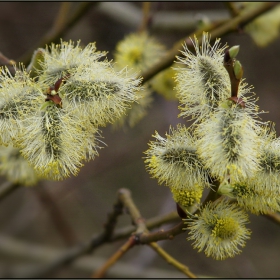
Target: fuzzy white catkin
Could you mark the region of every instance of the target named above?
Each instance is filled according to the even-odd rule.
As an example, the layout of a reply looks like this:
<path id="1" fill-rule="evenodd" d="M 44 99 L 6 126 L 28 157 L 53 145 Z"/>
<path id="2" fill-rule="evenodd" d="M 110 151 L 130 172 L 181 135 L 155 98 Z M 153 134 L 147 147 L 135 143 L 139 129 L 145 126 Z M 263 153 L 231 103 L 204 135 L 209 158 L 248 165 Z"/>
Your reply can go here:
<path id="1" fill-rule="evenodd" d="M 189 131 L 185 126 L 178 125 L 176 129 L 170 129 L 170 133 L 166 135 L 166 138 L 161 136 L 156 132 L 154 136 L 156 140 L 149 143 L 150 148 L 145 153 L 147 156 L 145 161 L 147 169 L 152 176 L 157 179 L 160 184 L 164 183 L 170 187 L 193 189 L 196 186 L 200 188 L 203 187 L 208 186 L 208 176 L 207 170 L 203 168 L 202 164 L 196 152 L 196 144 Z"/>
<path id="2" fill-rule="evenodd" d="M 183 52 L 182 50 L 182 57 L 178 57 L 176 62 L 186 67 L 174 68 L 176 72 L 175 76 L 177 95 L 180 103 L 180 107 L 181 112 L 179 116 L 187 117 L 190 116 L 198 121 L 208 116 L 218 105 L 220 101 L 224 100 L 230 96 L 230 80 L 227 72 L 223 65 L 223 57 L 226 46 L 220 47 L 220 39 L 216 39 L 215 43 L 211 47 L 210 42 L 210 38 L 207 33 L 203 33 L 201 47 L 196 36 L 193 42 L 195 53 L 194 55 L 185 44 Z"/>
<path id="3" fill-rule="evenodd" d="M 198 137 L 197 146 L 197 152 L 205 163 L 205 167 L 209 169 L 212 175 L 219 178 L 220 180 L 224 180 L 229 175 L 231 182 L 238 182 L 254 176 L 255 173 L 259 170 L 260 150 L 262 139 L 259 135 L 260 133 L 260 128 L 254 118 L 252 118 L 247 110 L 237 105 L 233 105 L 228 107 L 221 107 L 206 120 L 197 126 L 196 133 Z"/>
<path id="4" fill-rule="evenodd" d="M 19 133 L 23 128 L 22 120 L 23 121 L 27 113 L 32 113 L 34 110 L 34 104 L 35 104 L 44 98 L 43 94 L 40 87 L 31 79 L 28 74 L 24 69 L 19 69 L 23 71 L 17 71 L 14 77 L 12 76 L 7 68 L 1 68 L 0 83 L 0 128 L 1 132 L 0 137 L 0 144 L 5 146 L 9 145 L 14 142 L 17 137 Z"/>
<path id="5" fill-rule="evenodd" d="M 121 71 L 116 71 L 109 65 L 104 67 L 97 64 L 90 67 L 80 66 L 75 74 L 69 77 L 64 85 L 61 86 L 60 91 L 61 98 L 64 105 L 69 108 L 78 109 L 78 113 L 83 117 L 89 117 L 97 125 L 105 126 L 108 123 L 112 123 L 123 115 L 127 108 L 130 108 L 131 104 L 136 101 L 140 97 L 135 93 L 141 89 L 141 79 L 129 74 L 125 68 Z"/>
<path id="6" fill-rule="evenodd" d="M 18 145 L 21 149 L 23 155 L 30 163 L 39 174 L 48 179 L 60 180 L 72 175 L 70 174 L 77 175 L 79 170 L 83 165 L 82 161 L 87 160 L 87 152 L 91 157 L 97 153 L 94 147 L 94 142 L 90 147 L 89 141 L 93 136 L 93 126 L 91 130 L 86 127 L 81 119 L 73 112 L 66 111 L 52 104 L 51 104 L 42 111 L 38 110 L 36 114 L 25 121 L 25 128 L 18 140 Z"/>

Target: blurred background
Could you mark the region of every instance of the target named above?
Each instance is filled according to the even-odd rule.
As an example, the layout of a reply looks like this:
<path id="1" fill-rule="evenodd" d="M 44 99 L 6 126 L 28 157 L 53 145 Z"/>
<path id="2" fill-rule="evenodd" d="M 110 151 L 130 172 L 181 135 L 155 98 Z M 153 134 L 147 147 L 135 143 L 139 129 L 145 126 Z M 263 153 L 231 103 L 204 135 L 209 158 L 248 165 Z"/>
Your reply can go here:
<path id="1" fill-rule="evenodd" d="M 134 200 L 144 218 L 148 219 L 152 217 L 168 213 L 176 209 L 171 193 L 167 187 L 161 186 L 146 172 L 143 158 L 155 129 L 162 136 L 168 131 L 169 127 L 186 121 L 178 117 L 178 101 L 167 101 L 163 96 L 154 93 L 154 101 L 146 116 L 133 128 L 114 130 L 109 126 L 102 129 L 103 140 L 106 144 L 94 161 L 86 163 L 78 175 L 59 182 L 42 181 L 35 187 L 20 187 L 3 199 L 0 203 L 0 278 L 10 274 L 20 278 L 28 270 L 40 265 L 72 246 L 89 240 L 93 235 L 101 232 L 108 213 L 112 211 L 116 198 L 117 190 L 124 187 L 130 189 Z M 193 249 L 190 242 L 186 240 L 187 232 L 177 236 L 171 241 L 158 242 L 168 253 L 189 267 L 192 272 L 200 276 L 235 278 L 280 278 L 279 262 L 280 258 L 280 226 L 261 216 L 250 215 L 251 222 L 248 226 L 253 232 L 242 253 L 234 258 L 221 261 L 216 261 Z M 280 131 L 280 59 L 280 36 L 264 48 L 258 47 L 247 33 L 241 31 L 231 33 L 222 37 L 222 44 L 240 45 L 239 59 L 243 66 L 247 83 L 254 86 L 254 91 L 259 97 L 258 103 L 261 109 L 269 113 L 261 115 L 263 119 L 274 121 L 278 136 Z M 62 2 L 0 2 L 0 51 L 10 59 L 20 62 L 28 52 L 33 50 L 42 37 L 49 33 L 61 8 Z M 107 57 L 112 58 L 116 44 L 128 34 L 137 30 L 142 20 L 142 2 L 93 2 L 84 15 L 63 34 L 62 40 L 81 40 L 82 46 L 95 41 L 98 50 L 109 52 Z M 228 7 L 224 2 L 152 2 L 153 21 L 149 32 L 169 49 L 180 39 L 185 38 L 195 30 L 200 20 L 206 18 L 212 21 L 224 20 L 231 17 Z M 185 276 L 163 260 L 147 246 L 136 246 L 109 270 L 107 276 L 112 278 L 133 277 L 184 278 Z M 111 256 L 126 240 L 122 240 L 111 244 L 103 245 L 93 252 L 51 273 L 47 277 L 70 277 L 87 278 Z M 121 215 L 117 227 L 130 225 L 131 221 L 128 215 Z M 74 11 L 81 3 L 73 2 L 69 13 Z M 64 234 L 61 233 L 61 223 L 64 227 Z M 5 183 L 6 179 L 1 176 L 1 182 Z M 170 224 L 161 228 L 170 228 Z"/>

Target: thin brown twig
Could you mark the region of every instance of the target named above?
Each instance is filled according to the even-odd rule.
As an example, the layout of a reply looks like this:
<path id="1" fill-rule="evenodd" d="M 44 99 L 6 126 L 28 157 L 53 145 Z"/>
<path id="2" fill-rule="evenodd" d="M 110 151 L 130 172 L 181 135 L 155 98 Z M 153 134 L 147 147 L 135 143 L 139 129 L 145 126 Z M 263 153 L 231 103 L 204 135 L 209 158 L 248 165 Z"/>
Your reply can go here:
<path id="1" fill-rule="evenodd" d="M 103 278 L 109 268 L 114 264 L 130 249 L 136 244 L 134 236 L 131 236 L 119 249 L 116 253 L 111 256 L 102 267 L 91 276 L 91 278 Z"/>
<path id="2" fill-rule="evenodd" d="M 239 13 L 239 11 L 234 2 L 225 2 L 225 4 L 229 11 L 232 17 L 234 17 L 238 15 Z"/>
<path id="3" fill-rule="evenodd" d="M 99 246 L 110 239 L 110 235 L 105 230 L 102 234 L 95 236 L 88 242 L 76 248 L 74 248 L 68 251 L 59 258 L 46 267 L 38 273 L 34 273 L 33 275 L 41 275 L 48 272 L 52 271 L 61 266 L 90 251 Z M 212 34 L 212 38 L 218 37 L 224 35 L 229 32 L 237 29 L 235 28 L 239 25 L 245 24 L 252 20 L 259 15 L 271 9 L 274 5 L 273 3 L 265 3 L 260 7 L 252 11 L 249 13 L 245 13 L 229 21 L 213 30 Z M 160 240 L 169 239 L 183 231 L 182 230 L 183 226 L 183 222 L 182 222 L 176 226 L 172 229 L 168 231 L 161 231 L 154 233 L 149 234 L 145 233 L 141 234 L 141 238 L 140 241 L 142 244 Z M 181 40 L 180 42 L 176 44 L 167 57 L 162 62 L 143 74 L 144 78 L 144 82 L 151 78 L 157 73 L 172 64 L 174 57 L 179 54 L 179 51 L 183 42 L 187 42 L 185 40 Z M 211 30 L 214 28 L 212 26 Z"/>
<path id="4" fill-rule="evenodd" d="M 108 269 L 122 256 L 130 249 L 135 245 L 139 244 L 143 244 L 142 236 L 145 236 L 146 240 L 145 244 L 150 243 L 147 238 L 147 236 L 151 236 L 146 226 L 145 221 L 141 215 L 140 212 L 132 199 L 129 189 L 124 188 L 119 190 L 118 195 L 119 199 L 123 204 L 124 208 L 126 208 L 132 218 L 133 223 L 136 227 L 136 231 L 133 234 L 123 246 L 114 254 L 109 259 L 102 267 L 102 268 L 93 274 L 93 278 L 103 277 Z M 155 245 L 151 245 L 156 251 L 158 253 L 170 264 L 184 273 L 192 278 L 196 278 L 193 273 L 190 272 L 189 269 L 172 257 L 170 255 L 157 245 L 153 244 Z M 161 235 L 162 231 L 151 234 L 152 237 L 156 236 Z M 180 222 L 180 228 L 177 233 L 182 232 L 182 226 Z M 169 237 L 170 240 L 170 234 Z"/>
<path id="5" fill-rule="evenodd" d="M 18 60 L 19 61 L 26 65 L 29 64 L 34 51 L 39 48 L 44 48 L 47 44 L 51 43 L 55 43 L 59 42 L 60 38 L 73 26 L 90 10 L 90 6 L 98 4 L 98 2 L 80 2 L 78 6 L 75 10 L 72 15 L 68 15 L 66 20 L 64 20 L 66 16 L 65 13 L 69 10 L 65 8 L 65 5 L 61 6 L 61 10 L 60 10 L 52 28 L 32 47 L 26 53 L 21 56 Z"/>
<path id="6" fill-rule="evenodd" d="M 84 243 L 71 248 L 67 250 L 50 263 L 38 268 L 34 271 L 30 272 L 23 276 L 23 278 L 37 278 L 43 277 L 63 266 L 70 263 L 74 260 L 83 255 L 93 251 L 95 249 L 108 241 L 113 233 L 117 220 L 118 216 L 122 213 L 123 209 L 122 204 L 118 201 L 114 204 L 114 208 L 112 212 L 108 214 L 107 221 L 104 226 L 104 230 L 101 234 L 95 235 L 88 241 Z"/>
<path id="7" fill-rule="evenodd" d="M 173 222 L 180 222 L 181 220 L 178 216 L 177 211 L 173 211 L 169 213 L 161 216 L 151 218 L 146 220 L 146 227 L 151 230 L 164 224 L 170 223 Z M 110 240 L 109 242 L 113 242 L 121 239 L 129 237 L 134 230 L 135 232 L 135 227 L 133 226 L 128 226 L 118 229 L 116 229 L 114 234 Z"/>
<path id="8" fill-rule="evenodd" d="M 70 10 L 70 8 L 72 4 L 71 2 L 61 2 L 60 8 L 57 16 L 55 20 L 51 30 L 54 32 L 57 30 L 61 30 L 64 26 L 66 24 L 68 15 Z"/>
<path id="9" fill-rule="evenodd" d="M 214 40 L 231 32 L 236 31 L 241 27 L 247 24 L 254 19 L 264 13 L 273 8 L 277 4 L 273 2 L 264 2 L 263 4 L 251 10 L 245 11 L 241 14 L 221 24 L 213 24 L 208 26 L 203 30 L 196 31 L 192 34 L 186 39 L 182 39 L 176 43 L 175 43 L 173 47 L 161 61 L 149 69 L 141 75 L 143 78 L 143 84 L 149 80 L 161 71 L 172 65 L 176 57 L 181 54 L 182 45 L 186 44 L 190 50 L 193 50 L 193 47 L 189 37 L 197 36 L 199 42 L 201 42 L 201 36 L 204 30 L 206 32 L 211 32 L 211 40 Z"/>
<path id="10" fill-rule="evenodd" d="M 12 258 L 18 260 L 17 264 L 10 265 L 6 268 L 2 268 L 0 271 L 0 278 L 22 278 L 24 272 L 32 270 L 33 265 L 23 267 L 20 263 L 20 259 L 25 262 L 30 261 L 36 266 L 50 262 L 62 253 L 61 249 L 48 246 L 43 246 L 32 242 L 32 243 L 8 236 L 0 234 L 0 245 L 1 257 L 8 259 Z M 113 266 L 105 277 L 124 278 L 181 278 L 181 272 L 176 273 L 166 269 L 154 268 L 148 268 L 137 272 L 129 263 L 120 260 L 117 265 Z M 68 265 L 70 270 L 82 272 L 88 275 L 94 270 L 96 270 L 103 264 L 105 260 L 103 257 L 91 255 L 82 256 Z"/>
<path id="11" fill-rule="evenodd" d="M 140 26 L 138 30 L 138 32 L 142 32 L 148 29 L 150 22 L 151 18 L 150 14 L 151 8 L 151 2 L 143 2 L 142 5 L 142 21 Z"/>
<path id="12" fill-rule="evenodd" d="M 123 188 L 119 190 L 118 195 L 119 199 L 122 203 L 125 209 L 126 208 L 132 218 L 133 225 L 134 224 L 136 227 L 136 234 L 146 232 L 147 230 L 144 218 L 141 216 L 140 212 L 133 201 L 131 195 L 130 191 L 127 189 Z"/>
<path id="13" fill-rule="evenodd" d="M 140 234 L 145 231 L 147 231 L 146 224 L 145 226 L 144 220 L 141 216 L 140 212 L 134 203 L 132 199 L 130 191 L 127 189 L 123 188 L 118 191 L 118 199 L 119 203 L 123 206 L 123 208 L 127 210 L 130 215 L 132 219 L 132 223 L 136 226 L 136 232 L 134 233 L 138 233 Z M 110 257 L 100 269 L 92 274 L 92 278 L 99 278 L 104 277 L 104 276 L 109 268 L 116 262 L 130 249 L 135 245 L 138 243 L 136 241 L 135 234 L 129 237 L 129 238 L 121 248 Z"/>
<path id="14" fill-rule="evenodd" d="M 280 214 L 275 212 L 270 212 L 262 215 L 267 218 L 277 224 L 280 225 Z"/>
<path id="15" fill-rule="evenodd" d="M 188 267 L 179 262 L 171 256 L 164 251 L 157 243 L 153 242 L 148 244 L 150 245 L 149 246 L 159 254 L 157 255 L 159 255 L 170 264 L 177 268 L 177 269 L 181 271 L 190 278 L 197 278 L 196 275 L 191 272 Z"/>
<path id="16" fill-rule="evenodd" d="M 150 232 L 145 232 L 140 235 L 138 235 L 138 239 L 140 244 L 146 244 L 162 240 L 171 240 L 177 235 L 183 233 L 184 224 L 182 221 L 172 228 L 167 230 L 163 230 L 163 229 L 158 231 L 149 233 Z"/>
<path id="17" fill-rule="evenodd" d="M 15 74 L 15 61 L 14 61 L 10 59 L 9 59 L 0 52 L 0 66 L 6 66 L 11 74 L 14 76 Z"/>

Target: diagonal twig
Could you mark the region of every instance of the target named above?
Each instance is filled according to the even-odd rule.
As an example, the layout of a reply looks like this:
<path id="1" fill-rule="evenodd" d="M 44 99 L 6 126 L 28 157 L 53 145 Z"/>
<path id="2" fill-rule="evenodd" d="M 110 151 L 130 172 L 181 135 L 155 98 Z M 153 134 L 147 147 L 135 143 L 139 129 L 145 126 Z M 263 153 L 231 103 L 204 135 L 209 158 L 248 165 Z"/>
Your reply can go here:
<path id="1" fill-rule="evenodd" d="M 132 235 L 121 247 L 116 253 L 112 255 L 100 269 L 93 273 L 92 278 L 103 278 L 108 269 L 116 262 L 130 249 L 135 245 L 135 239 Z"/>
<path id="2" fill-rule="evenodd" d="M 108 241 L 113 233 L 117 220 L 118 216 L 123 212 L 122 204 L 118 201 L 114 204 L 114 208 L 112 212 L 108 214 L 107 221 L 104 226 L 104 230 L 101 234 L 95 235 L 88 241 L 84 243 L 71 248 L 67 250 L 50 263 L 41 267 L 37 268 L 36 270 L 29 273 L 22 278 L 39 278 L 48 274 L 69 263 L 78 258 L 78 257 L 93 251 L 95 249 Z"/>
<path id="3" fill-rule="evenodd" d="M 130 249 L 134 246 L 140 244 L 146 244 L 150 243 L 149 238 L 150 234 L 146 226 L 144 218 L 141 216 L 140 212 L 136 206 L 133 201 L 129 190 L 124 188 L 119 190 L 119 199 L 123 206 L 127 210 L 130 215 L 132 219 L 132 223 L 136 226 L 136 230 L 123 246 L 107 260 L 105 264 L 96 272 L 93 274 L 92 278 L 98 278 L 103 277 L 109 268 L 118 260 Z M 186 266 L 182 264 L 172 257 L 155 243 L 151 245 L 153 249 L 165 259 L 168 263 L 172 265 L 191 278 L 197 278 Z M 155 233 L 151 233 L 152 237 L 158 237 L 159 234 L 162 238 L 162 230 Z M 177 230 L 178 234 L 183 232 L 182 229 L 182 221 Z M 142 239 L 142 235 L 144 235 L 146 239 Z M 167 234 L 168 238 L 170 238 L 170 234 Z"/>
<path id="4" fill-rule="evenodd" d="M 191 272 L 188 267 L 182 264 L 175 259 L 164 251 L 157 243 L 153 242 L 149 244 L 150 247 L 158 253 L 158 255 L 159 255 L 170 264 L 172 265 L 182 272 L 190 278 L 197 278 L 196 275 Z"/>
<path id="5" fill-rule="evenodd" d="M 214 40 L 229 33 L 237 30 L 241 27 L 245 25 L 253 20 L 257 17 L 266 12 L 274 7 L 278 3 L 270 2 L 264 2 L 263 4 L 251 10 L 245 11 L 242 14 L 238 15 L 231 19 L 217 26 L 216 24 L 209 25 L 208 27 L 198 31 L 187 37 L 193 37 L 195 34 L 198 38 L 199 43 L 201 39 L 202 31 L 211 32 L 211 39 Z M 180 51 L 183 44 L 187 44 L 191 51 L 193 47 L 189 39 L 185 38 L 175 43 L 173 47 L 160 62 L 155 65 L 143 73 L 142 74 L 143 80 L 143 84 L 149 80 L 153 77 L 158 73 L 168 67 L 172 65 L 176 56 L 180 55 Z"/>
<path id="6" fill-rule="evenodd" d="M 80 2 L 78 6 L 75 10 L 72 15 L 67 16 L 68 10 L 67 4 L 62 4 L 59 12 L 57 17 L 54 22 L 54 24 L 48 32 L 32 47 L 24 54 L 18 58 L 18 62 L 19 61 L 26 65 L 30 62 L 32 56 L 34 51 L 39 48 L 44 48 L 46 44 L 59 42 L 60 38 L 73 26 L 90 10 L 90 6 L 98 4 L 98 2 Z"/>

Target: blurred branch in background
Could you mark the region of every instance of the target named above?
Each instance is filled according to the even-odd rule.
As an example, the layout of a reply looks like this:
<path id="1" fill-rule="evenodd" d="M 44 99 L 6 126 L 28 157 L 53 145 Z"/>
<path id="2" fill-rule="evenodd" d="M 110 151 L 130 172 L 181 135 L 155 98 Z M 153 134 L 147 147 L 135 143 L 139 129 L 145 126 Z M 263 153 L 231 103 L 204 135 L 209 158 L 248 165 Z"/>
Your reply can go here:
<path id="1" fill-rule="evenodd" d="M 45 209 L 48 211 L 52 222 L 53 222 L 54 226 L 58 232 L 61 236 L 63 241 L 69 246 L 76 244 L 78 240 L 78 238 L 74 230 L 67 221 L 55 199 L 54 200 L 52 196 L 47 190 L 47 189 L 42 186 L 38 186 L 38 187 L 33 188 L 33 190 Z"/>
<path id="2" fill-rule="evenodd" d="M 233 2 L 225 2 L 225 4 L 229 11 L 232 17 L 234 17 L 238 15 L 239 13 L 239 11 L 236 7 Z"/>
<path id="3" fill-rule="evenodd" d="M 39 245 L 33 244 L 2 235 L 0 238 L 0 256 L 12 257 L 18 259 L 28 260 L 36 263 L 26 268 L 25 265 L 23 267 L 15 265 L 10 272 L 5 272 L 9 274 L 7 275 L 0 274 L 0 277 L 11 277 L 13 278 L 22 277 L 22 275 L 33 273 L 39 262 L 50 263 L 59 256 L 66 254 L 61 250 Z M 147 269 L 137 272 L 132 268 L 118 261 L 117 265 L 113 267 L 108 271 L 107 276 L 134 277 L 152 278 L 153 277 L 169 277 L 184 278 L 181 273 L 164 271 L 153 269 Z M 105 259 L 86 256 L 80 256 L 71 263 L 72 268 L 90 273 L 94 270 L 100 268 L 105 261 Z M 146 225 L 151 229 L 155 228 L 163 224 L 180 220 L 176 211 L 174 211 L 165 215 L 148 219 Z M 127 237 L 135 230 L 135 226 L 128 226 L 116 230 L 114 235 L 109 242 L 116 241 Z"/>
<path id="4" fill-rule="evenodd" d="M 104 227 L 104 232 L 98 235 L 93 236 L 89 241 L 69 249 L 54 259 L 48 264 L 28 272 L 23 278 L 28 278 L 41 277 L 53 272 L 59 268 L 73 261 L 77 258 L 92 251 L 103 244 L 110 241 L 114 229 L 117 221 L 117 217 L 122 213 L 124 208 L 128 209 L 129 213 L 132 218 L 132 223 L 136 226 L 136 230 L 133 236 L 135 244 L 139 244 L 150 243 L 149 238 L 150 235 L 143 219 L 141 216 L 139 211 L 130 197 L 130 192 L 125 189 L 121 189 L 118 194 L 118 199 L 113 208 L 113 212 L 108 215 L 108 220 Z M 153 239 L 157 238 L 157 240 L 168 239 L 175 234 L 174 229 L 172 227 L 171 232 L 162 230 L 151 234 Z M 175 267 L 182 269 L 184 273 L 188 273 L 189 270 L 184 265 L 180 264 Z M 160 224 L 160 218 L 154 218 L 152 222 L 156 223 L 153 226 Z M 145 242 L 141 241 L 141 236 L 145 231 Z M 173 212 L 168 217 L 168 219 L 173 220 L 174 218 Z M 163 215 L 162 220 L 166 221 L 167 219 L 167 215 Z M 176 234 L 182 233 L 184 231 L 176 230 Z M 182 221 L 179 225 L 182 229 Z M 118 258 L 122 256 L 122 254 L 118 254 Z M 166 252 L 164 256 L 169 256 Z M 174 264 L 174 261 L 170 262 Z M 106 266 L 107 269 L 110 266 Z"/>
<path id="5" fill-rule="evenodd" d="M 174 222 L 178 223 L 182 220 L 178 217 L 177 211 L 174 211 L 167 214 L 149 219 L 146 222 L 146 227 L 151 230 L 162 225 Z M 134 231 L 135 227 L 133 226 L 127 226 L 127 227 L 116 229 L 115 233 L 112 237 L 110 241 L 114 241 L 122 239 L 130 236 L 133 231 Z"/>
<path id="6" fill-rule="evenodd" d="M 271 212 L 263 215 L 263 216 L 267 218 L 277 224 L 280 225 L 280 213 Z"/>
<path id="7" fill-rule="evenodd" d="M 122 203 L 118 200 L 114 205 L 113 210 L 108 216 L 108 220 L 104 226 L 104 230 L 100 235 L 95 235 L 88 241 L 76 246 L 69 249 L 64 252 L 59 256 L 51 260 L 51 262 L 41 267 L 37 267 L 33 270 L 28 272 L 23 278 L 34 278 L 41 277 L 56 270 L 66 264 L 68 264 L 77 258 L 87 253 L 91 252 L 95 249 L 108 241 L 111 237 L 117 221 L 117 217 L 122 213 L 123 209 Z"/>
<path id="8" fill-rule="evenodd" d="M 10 268 L 6 269 L 0 273 L 0 277 L 4 278 L 8 277 L 13 278 L 22 278 L 22 275 L 26 275 L 35 270 L 35 268 L 50 262 L 64 252 L 60 249 L 34 244 L 17 240 L 17 239 L 1 235 L 0 238 L 0 256 L 3 257 L 16 259 L 19 263 L 20 260 L 25 261 L 30 261 L 31 265 L 22 264 L 24 265 L 15 264 Z M 135 271 L 134 267 L 119 260 L 118 263 L 109 270 L 106 277 L 135 278 L 185 278 L 185 276 L 178 272 L 174 271 L 148 268 L 139 272 Z M 70 263 L 69 265 L 69 269 L 90 275 L 91 271 L 99 268 L 106 260 L 103 258 L 88 256 L 82 256 Z"/>
<path id="9" fill-rule="evenodd" d="M 120 250 L 121 254 L 113 259 L 118 263 L 111 267 L 114 262 L 109 263 L 107 259 L 84 256 L 105 243 L 110 243 L 123 239 L 128 239 L 126 245 L 130 248 L 134 245 L 135 237 L 139 238 L 139 243 L 148 245 L 169 262 L 175 261 L 175 266 L 180 269 L 180 264 L 170 256 L 153 241 L 171 239 L 177 234 L 182 233 L 182 222 L 175 211 L 165 215 L 144 220 L 141 216 L 139 211 L 118 198 L 113 211 L 108 215 L 108 219 L 101 234 L 96 234 L 87 241 L 86 237 L 83 242 L 68 249 L 62 250 L 24 242 L 5 236 L 0 236 L 0 255 L 14 259 L 20 259 L 21 264 L 12 264 L 10 269 L 4 270 L 7 274 L 0 277 L 21 277 L 30 278 L 39 277 L 54 273 L 58 269 L 67 264 L 69 269 L 82 271 L 90 275 L 91 271 L 96 271 L 105 263 L 109 264 L 102 272 L 101 277 L 106 271 L 106 277 L 145 278 L 185 278 L 181 273 L 147 268 L 137 271 L 130 264 L 126 265 L 118 259 L 127 251 Z M 211 38 L 221 37 L 231 32 L 239 32 L 244 25 L 274 7 L 274 3 L 270 2 L 265 3 L 255 9 L 239 15 L 232 2 L 226 2 L 228 10 L 203 10 L 182 12 L 158 11 L 152 15 L 152 24 L 148 29 L 166 32 L 176 30 L 192 32 L 197 26 L 198 18 L 206 16 L 209 20 L 209 25 L 193 32 L 190 36 L 196 35 L 200 43 L 202 31 L 211 31 Z M 61 2 L 60 9 L 51 29 L 42 37 L 40 41 L 19 60 L 27 64 L 36 48 L 43 47 L 47 44 L 58 42 L 61 37 L 82 18 L 94 3 L 98 11 L 126 25 L 137 29 L 142 21 L 141 29 L 146 28 L 150 23 L 151 6 L 153 2 L 144 2 L 143 11 L 132 3 L 124 2 L 83 2 L 79 3 Z M 65 220 L 54 198 L 43 189 L 36 189 L 35 192 L 48 210 L 56 229 L 60 232 L 64 242 L 70 245 L 77 244 L 77 237 Z M 187 44 L 189 49 L 193 49 L 190 40 L 186 37 L 176 43 L 165 58 L 154 67 L 142 74 L 145 82 L 154 77 L 157 73 L 171 65 L 182 48 L 182 44 Z M 97 175 L 102 175 L 115 166 L 129 166 L 134 160 L 134 156 L 130 162 L 124 160 L 124 153 L 117 157 L 113 157 L 105 163 L 103 168 L 101 163 L 93 174 L 96 180 Z M 123 213 L 124 208 L 128 208 L 133 221 L 132 225 L 115 229 L 118 216 Z M 0 202 L 20 186 L 16 184 L 7 182 L 0 186 Z M 0 65 L 6 65 L 13 71 L 14 62 L 5 57 L 0 52 Z M 270 213 L 263 216 L 280 225 L 280 218 L 278 213 Z M 176 222 L 176 226 L 168 230 L 161 230 L 150 233 L 149 230 Z M 196 277 L 183 265 L 182 270 L 191 277 Z M 130 149 L 126 147 L 126 153 L 132 153 Z"/>
<path id="10" fill-rule="evenodd" d="M 52 27 L 46 34 L 42 36 L 41 40 L 38 42 L 29 50 L 19 58 L 17 59 L 19 62 L 23 62 L 26 66 L 30 61 L 34 51 L 38 48 L 42 47 L 44 48 L 46 44 L 54 43 L 58 43 L 61 37 L 72 27 L 89 11 L 91 6 L 99 4 L 99 2 L 81 2 L 77 3 L 67 2 L 62 2 L 60 9 Z M 74 11 L 69 15 L 71 9 L 70 8 L 74 5 L 79 5 L 74 7 Z"/>
<path id="11" fill-rule="evenodd" d="M 197 31 L 185 38 L 176 43 L 173 47 L 161 61 L 157 64 L 142 74 L 143 80 L 143 84 L 149 80 L 161 71 L 172 65 L 174 61 L 176 56 L 180 55 L 180 50 L 182 49 L 182 45 L 186 44 L 191 51 L 194 47 L 188 37 L 198 36 L 199 45 L 201 42 L 201 36 L 204 30 L 206 32 L 211 32 L 211 39 L 214 40 L 223 36 L 231 32 L 238 31 L 238 29 L 245 25 L 260 15 L 266 12 L 275 7 L 276 3 L 272 2 L 264 2 L 263 5 L 259 6 L 256 8 L 243 13 L 217 26 L 216 24 L 210 24 L 209 26 Z"/>
<path id="12" fill-rule="evenodd" d="M 110 257 L 102 267 L 93 274 L 93 278 L 102 278 L 110 267 L 124 255 L 127 251 L 133 247 L 138 244 L 143 244 L 141 237 L 143 233 L 149 235 L 149 231 L 146 226 L 145 220 L 142 216 L 138 208 L 135 204 L 128 189 L 123 188 L 118 191 L 119 200 L 123 205 L 132 219 L 132 224 L 134 224 L 136 228 L 135 232 L 133 233 L 117 252 Z M 187 276 L 191 278 L 196 278 L 196 276 L 184 265 L 172 257 L 159 246 L 155 243 L 146 242 L 145 244 L 151 243 L 149 245 L 161 256 L 171 265 L 172 265 L 176 268 L 182 272 Z M 160 231 L 153 234 L 155 235 L 165 231 Z M 180 233 L 183 233 L 182 229 Z"/>
<path id="13" fill-rule="evenodd" d="M 230 14 L 225 10 L 199 10 L 199 12 L 189 11 L 162 11 L 158 10 L 153 16 L 153 22 L 150 30 L 157 31 L 186 31 L 196 28 L 198 20 L 202 17 L 208 18 L 210 22 L 218 21 L 218 22 L 226 20 L 230 18 Z M 134 5 L 128 2 L 101 2 L 97 8 L 98 10 L 114 19 L 135 29 L 137 29 L 139 24 L 142 20 L 142 10 Z M 149 3 L 154 4 L 153 1 Z"/>
<path id="14" fill-rule="evenodd" d="M 171 256 L 164 251 L 157 243 L 153 242 L 152 241 L 149 245 L 154 251 L 170 264 L 177 268 L 177 269 L 181 271 L 190 278 L 199 278 L 191 272 L 188 267 L 179 262 Z"/>
<path id="15" fill-rule="evenodd" d="M 6 66 L 9 70 L 12 75 L 16 74 L 15 73 L 15 62 L 12 60 L 11 60 L 6 57 L 0 52 L 0 66 Z"/>
<path id="16" fill-rule="evenodd" d="M 142 7 L 142 22 L 138 30 L 140 32 L 147 30 L 150 26 L 151 20 L 152 20 L 151 13 L 151 2 L 143 2 Z"/>
<path id="17" fill-rule="evenodd" d="M 3 184 L 0 187 L 0 202 L 7 196 L 12 193 L 12 192 L 20 187 L 20 186 L 21 185 L 10 182 L 6 181 L 8 182 L 1 183 Z"/>

